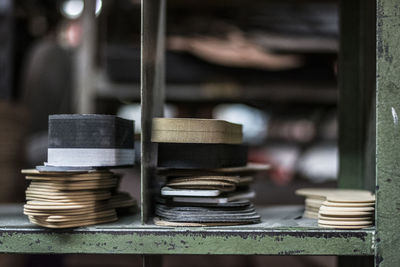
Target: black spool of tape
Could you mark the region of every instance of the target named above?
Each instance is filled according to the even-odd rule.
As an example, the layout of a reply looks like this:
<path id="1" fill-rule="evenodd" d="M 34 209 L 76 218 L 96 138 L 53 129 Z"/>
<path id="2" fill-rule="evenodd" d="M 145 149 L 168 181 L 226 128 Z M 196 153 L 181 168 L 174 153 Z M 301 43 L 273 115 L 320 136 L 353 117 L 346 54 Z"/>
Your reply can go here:
<path id="1" fill-rule="evenodd" d="M 182 143 L 158 143 L 158 166 L 161 167 L 173 168 L 190 169 L 208 169 L 228 167 L 235 167 L 244 166 L 247 164 L 248 152 L 248 148 L 246 145 L 226 144 L 204 144 Z"/>

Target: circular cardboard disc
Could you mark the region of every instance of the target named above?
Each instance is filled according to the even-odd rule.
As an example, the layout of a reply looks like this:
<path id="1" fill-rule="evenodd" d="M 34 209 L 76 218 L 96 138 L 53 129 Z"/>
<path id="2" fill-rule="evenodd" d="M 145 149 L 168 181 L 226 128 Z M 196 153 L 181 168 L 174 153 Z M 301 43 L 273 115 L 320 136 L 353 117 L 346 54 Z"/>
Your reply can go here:
<path id="1" fill-rule="evenodd" d="M 315 212 L 305 211 L 303 215 L 304 217 L 314 219 L 318 219 L 318 212 Z"/>
<path id="2" fill-rule="evenodd" d="M 324 201 L 323 204 L 324 206 L 335 207 L 371 207 L 375 206 L 375 202 L 363 202 L 365 203 L 359 202 L 350 202 L 352 203 L 344 202 L 338 202 Z"/>
<path id="3" fill-rule="evenodd" d="M 355 211 L 348 212 L 338 211 L 329 211 L 321 210 L 320 209 L 319 214 L 330 216 L 336 216 L 336 215 L 340 216 L 359 217 L 364 216 L 362 217 L 369 216 L 373 216 L 374 213 L 373 212 Z"/>
<path id="4" fill-rule="evenodd" d="M 104 223 L 112 222 L 117 220 L 118 219 L 115 215 L 110 217 L 104 218 L 96 220 L 88 220 L 76 222 L 55 223 L 44 222 L 39 220 L 36 220 L 35 217 L 29 217 L 30 221 L 33 223 L 43 227 L 50 228 L 72 228 L 86 226 Z"/>
<path id="5" fill-rule="evenodd" d="M 331 216 L 327 216 L 320 214 L 318 217 L 318 219 L 326 220 L 331 221 L 371 221 L 373 220 L 373 216 L 355 217 Z"/>
<path id="6" fill-rule="evenodd" d="M 329 211 L 346 212 L 372 212 L 376 209 L 373 207 L 340 207 L 326 206 L 322 205 L 320 208 L 320 211 Z"/>
<path id="7" fill-rule="evenodd" d="M 368 225 L 358 226 L 348 226 L 350 225 L 345 226 L 341 225 L 343 226 L 335 226 L 331 225 L 319 224 L 320 227 L 327 228 L 344 229 L 358 229 L 367 228 L 373 226 L 372 224 Z"/>
<path id="8" fill-rule="evenodd" d="M 334 194 L 336 195 L 331 195 L 327 197 L 327 199 L 329 202 L 350 203 L 354 202 L 355 203 L 374 203 L 375 201 L 375 196 L 373 195 L 366 195 L 358 194 L 360 195 L 354 194 L 356 195 L 346 194 Z"/>
<path id="9" fill-rule="evenodd" d="M 320 224 L 327 225 L 346 226 L 354 226 L 371 225 L 372 223 L 372 221 L 371 220 L 363 221 L 338 221 L 326 220 L 318 219 L 318 223 Z"/>

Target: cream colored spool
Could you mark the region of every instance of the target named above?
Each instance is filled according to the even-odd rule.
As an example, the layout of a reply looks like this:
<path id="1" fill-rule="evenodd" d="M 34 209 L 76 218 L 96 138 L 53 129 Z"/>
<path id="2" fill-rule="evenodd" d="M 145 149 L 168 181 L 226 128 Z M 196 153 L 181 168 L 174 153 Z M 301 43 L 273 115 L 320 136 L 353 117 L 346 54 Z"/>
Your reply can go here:
<path id="1" fill-rule="evenodd" d="M 242 143 L 242 125 L 236 124 L 221 120 L 203 119 L 173 118 L 154 118 L 152 121 L 152 135 L 151 140 L 152 142 L 167 143 L 189 143 L 234 144 L 238 144 Z"/>

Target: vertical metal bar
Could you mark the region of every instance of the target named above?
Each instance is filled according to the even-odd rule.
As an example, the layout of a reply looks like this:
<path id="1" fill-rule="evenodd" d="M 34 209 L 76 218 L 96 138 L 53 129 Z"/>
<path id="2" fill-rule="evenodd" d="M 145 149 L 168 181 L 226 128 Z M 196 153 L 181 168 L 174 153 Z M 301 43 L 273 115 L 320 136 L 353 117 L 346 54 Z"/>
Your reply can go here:
<path id="1" fill-rule="evenodd" d="M 376 100 L 376 63 L 376 27 L 376 0 L 363 0 L 360 7 L 361 13 L 361 24 L 360 31 L 362 43 L 361 48 L 360 46 L 361 52 L 360 64 L 362 69 L 360 85 L 365 92 L 364 97 L 364 117 L 365 121 L 364 136 L 364 161 L 363 174 L 364 180 L 363 188 L 371 191 L 375 191 L 376 175 L 376 110 L 375 106 Z"/>
<path id="2" fill-rule="evenodd" d="M 13 68 L 12 53 L 13 23 L 12 15 L 13 5 L 13 1 L 9 0 L 3 0 L 0 4 L 0 100 L 11 100 L 13 96 L 12 91 L 12 72 Z"/>
<path id="3" fill-rule="evenodd" d="M 400 101 L 400 26 L 400 5 L 398 0 L 377 0 L 376 12 L 376 91 L 376 162 L 376 246 L 375 265 L 383 267 L 396 266 L 400 266 L 400 255 L 399 251 L 400 243 L 400 200 L 399 196 L 400 184 L 400 127 L 399 123 Z"/>
<path id="4" fill-rule="evenodd" d="M 151 128 L 152 118 L 163 116 L 163 112 L 165 79 L 165 69 L 164 65 L 165 57 L 165 19 L 166 5 L 165 0 L 144 0 L 142 4 L 141 53 L 141 103 L 142 119 L 141 123 L 142 127 L 141 140 L 141 158 L 142 162 L 141 171 L 141 213 L 142 223 L 145 224 L 149 218 L 151 207 L 151 202 L 152 188 L 151 183 L 156 165 L 157 153 L 157 147 L 151 143 Z"/>
<path id="5" fill-rule="evenodd" d="M 360 85 L 360 56 L 359 51 L 361 44 L 359 32 L 360 32 L 360 0 L 349 1 L 340 0 L 340 43 L 339 66 L 339 177 L 338 186 L 344 188 L 362 188 L 363 164 L 362 155 L 364 154 L 363 147 L 364 140 L 363 137 L 363 101 L 364 93 Z"/>
<path id="6" fill-rule="evenodd" d="M 340 165 L 338 186 L 344 188 L 364 188 L 374 191 L 375 171 L 375 58 L 375 0 L 356 0 L 352 1 L 340 0 L 340 23 L 341 37 L 340 44 L 339 87 L 340 91 L 339 108 L 339 139 Z M 373 265 L 373 259 L 360 257 L 339 257 L 338 266 L 369 266 Z"/>
<path id="7" fill-rule="evenodd" d="M 87 114 L 95 112 L 95 107 L 94 103 L 95 95 L 95 91 L 93 79 L 94 79 L 94 65 L 96 34 L 96 18 L 95 14 L 96 6 L 96 0 L 84 0 L 84 9 L 80 20 L 81 20 L 82 37 L 80 45 L 76 51 L 75 60 L 75 64 L 74 78 L 75 76 L 74 105 L 73 110 L 82 114 Z"/>
<path id="8" fill-rule="evenodd" d="M 356 0 L 352 1 L 340 0 L 340 29 L 341 33 L 339 63 L 339 151 L 340 155 L 339 178 L 338 185 L 342 188 L 367 188 L 373 191 L 374 187 L 375 173 L 374 169 L 375 163 L 375 112 L 373 107 L 375 102 L 374 98 L 375 90 L 374 77 L 375 69 L 374 65 L 375 60 L 374 53 L 375 49 L 374 12 L 374 0 Z"/>

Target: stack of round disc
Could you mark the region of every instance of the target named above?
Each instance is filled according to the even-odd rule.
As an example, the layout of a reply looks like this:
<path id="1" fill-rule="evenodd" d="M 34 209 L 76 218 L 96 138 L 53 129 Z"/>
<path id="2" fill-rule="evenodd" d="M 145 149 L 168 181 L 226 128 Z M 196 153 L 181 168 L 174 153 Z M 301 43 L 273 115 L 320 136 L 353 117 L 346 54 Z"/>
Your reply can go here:
<path id="1" fill-rule="evenodd" d="M 328 196 L 326 201 L 324 201 L 319 210 L 318 223 L 320 227 L 349 229 L 358 229 L 373 226 L 375 205 L 375 195 L 359 195 L 338 193 Z"/>
<path id="2" fill-rule="evenodd" d="M 304 188 L 296 190 L 296 194 L 305 197 L 305 206 L 304 217 L 309 218 L 318 219 L 318 215 L 319 209 L 322 204 L 326 199 L 327 195 L 331 193 L 336 191 L 336 189 L 313 188 L 312 188 Z"/>
<path id="3" fill-rule="evenodd" d="M 255 193 L 248 187 L 254 180 L 252 175 L 258 171 L 265 169 L 269 166 L 247 166 L 247 146 L 242 145 L 242 126 L 222 120 L 196 119 L 179 119 L 154 118 L 152 122 L 152 142 L 158 143 L 158 167 L 163 167 L 159 171 L 160 175 L 166 176 L 165 186 L 161 188 L 161 196 L 155 208 L 156 217 L 154 222 L 159 225 L 182 226 L 204 226 L 227 225 L 258 223 L 260 219 L 249 199 L 254 197 Z"/>
<path id="4" fill-rule="evenodd" d="M 321 188 L 305 188 L 296 190 L 296 194 L 306 197 L 305 202 L 305 206 L 304 217 L 318 219 L 323 215 L 321 226 L 328 225 L 327 227 L 332 226 L 332 222 L 326 223 L 326 216 L 333 217 L 337 208 L 338 206 L 340 211 L 338 214 L 345 214 L 337 216 L 340 218 L 347 216 L 356 218 L 371 217 L 373 216 L 375 199 L 371 192 L 364 190 L 335 189 Z M 345 223 L 341 226 L 348 226 L 352 223 Z M 353 224 L 353 226 L 357 226 L 357 228 L 361 228 L 360 225 Z M 348 207 L 345 211 L 341 210 L 346 206 Z M 365 203 L 362 202 L 367 200 L 367 207 Z M 359 216 L 356 214 L 367 215 L 365 216 Z M 368 212 L 364 214 L 358 212 Z M 332 199 L 332 203 L 328 201 Z M 324 204 L 328 202 L 328 206 Z M 368 221 L 372 223 L 372 219 Z M 364 225 L 368 226 L 371 224 L 366 224 Z M 341 228 L 337 224 L 337 228 Z"/>
<path id="5" fill-rule="evenodd" d="M 53 228 L 65 228 L 82 226 L 108 222 L 117 220 L 116 208 L 136 205 L 136 202 L 124 195 L 117 194 L 113 197 L 111 192 L 115 190 L 118 185 L 118 178 L 114 173 L 107 171 L 99 171 L 75 173 L 71 172 L 40 172 L 36 170 L 23 170 L 27 180 L 32 180 L 26 191 L 26 198 L 27 202 L 24 206 L 24 214 L 28 215 L 30 222 L 46 227 Z"/>

